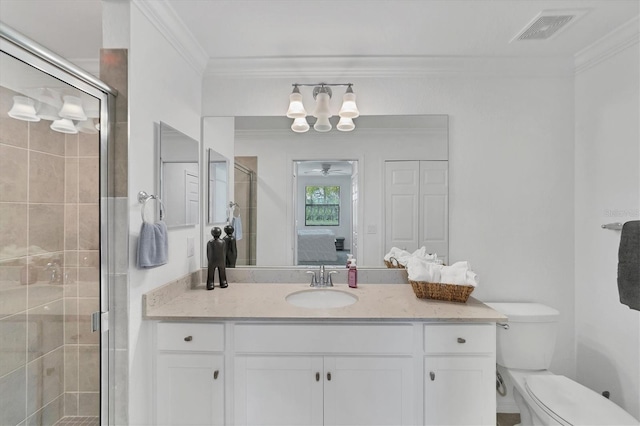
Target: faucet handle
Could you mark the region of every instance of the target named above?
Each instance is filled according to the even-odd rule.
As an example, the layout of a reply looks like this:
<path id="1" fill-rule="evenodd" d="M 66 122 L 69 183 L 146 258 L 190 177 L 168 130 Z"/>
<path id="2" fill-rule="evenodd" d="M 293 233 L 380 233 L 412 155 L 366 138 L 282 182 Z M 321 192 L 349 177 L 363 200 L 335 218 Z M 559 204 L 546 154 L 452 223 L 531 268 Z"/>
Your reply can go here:
<path id="1" fill-rule="evenodd" d="M 312 287 L 317 285 L 318 283 L 316 273 L 313 271 L 306 271 L 307 274 L 311 274 L 312 275 L 311 280 L 311 285 Z"/>
<path id="2" fill-rule="evenodd" d="M 338 271 L 333 270 L 328 273 L 327 284 L 329 286 L 333 286 L 332 278 L 331 276 L 338 273 Z"/>

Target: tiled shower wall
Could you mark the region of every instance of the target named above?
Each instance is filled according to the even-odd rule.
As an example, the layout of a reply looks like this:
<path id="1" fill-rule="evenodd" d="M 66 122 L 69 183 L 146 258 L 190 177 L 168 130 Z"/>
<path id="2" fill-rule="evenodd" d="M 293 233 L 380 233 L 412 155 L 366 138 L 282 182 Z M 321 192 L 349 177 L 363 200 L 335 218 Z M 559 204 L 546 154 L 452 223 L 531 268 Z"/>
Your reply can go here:
<path id="1" fill-rule="evenodd" d="M 51 424 L 63 416 L 97 416 L 99 412 L 99 335 L 90 333 L 90 313 L 99 309 L 99 182 L 98 135 L 66 135 L 49 130 L 49 121 L 30 123 L 9 118 L 7 114 L 16 93 L 0 87 L 0 424 L 18 424 L 27 418 L 27 424 Z"/>

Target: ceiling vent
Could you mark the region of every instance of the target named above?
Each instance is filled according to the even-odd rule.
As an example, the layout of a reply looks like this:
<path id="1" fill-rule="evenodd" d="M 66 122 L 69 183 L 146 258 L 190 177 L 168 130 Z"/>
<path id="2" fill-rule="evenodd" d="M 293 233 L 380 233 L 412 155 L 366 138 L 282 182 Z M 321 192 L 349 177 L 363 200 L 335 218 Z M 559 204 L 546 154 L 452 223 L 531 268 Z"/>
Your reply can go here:
<path id="1" fill-rule="evenodd" d="M 524 29 L 517 34 L 511 41 L 528 40 L 549 40 L 578 20 L 582 16 L 588 11 L 584 9 L 577 9 L 573 10 L 549 10 L 540 12 L 530 23 L 526 25 Z"/>

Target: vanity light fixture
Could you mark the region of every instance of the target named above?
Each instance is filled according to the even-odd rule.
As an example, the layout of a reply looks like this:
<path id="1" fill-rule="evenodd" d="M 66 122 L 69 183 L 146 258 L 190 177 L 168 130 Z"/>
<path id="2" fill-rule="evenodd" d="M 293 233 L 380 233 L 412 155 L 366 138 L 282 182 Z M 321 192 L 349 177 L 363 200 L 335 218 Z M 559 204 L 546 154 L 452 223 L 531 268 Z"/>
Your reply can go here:
<path id="1" fill-rule="evenodd" d="M 356 96 L 352 89 L 353 83 L 294 83 L 292 92 L 289 97 L 290 101 L 286 116 L 294 119 L 291 128 L 294 132 L 303 133 L 309 130 L 310 126 L 306 119 L 307 113 L 303 103 L 303 97 L 300 91 L 299 87 L 304 86 L 314 87 L 313 94 L 316 103 L 313 115 L 316 119 L 314 129 L 319 132 L 327 132 L 332 129 L 332 125 L 329 120 L 332 116 L 330 105 L 330 100 L 332 96 L 332 92 L 331 87 L 340 86 L 347 86 L 347 90 L 343 96 L 343 102 L 338 114 L 341 118 L 336 128 L 340 131 L 351 131 L 356 128 L 353 119 L 359 117 L 359 112 L 356 103 Z"/>

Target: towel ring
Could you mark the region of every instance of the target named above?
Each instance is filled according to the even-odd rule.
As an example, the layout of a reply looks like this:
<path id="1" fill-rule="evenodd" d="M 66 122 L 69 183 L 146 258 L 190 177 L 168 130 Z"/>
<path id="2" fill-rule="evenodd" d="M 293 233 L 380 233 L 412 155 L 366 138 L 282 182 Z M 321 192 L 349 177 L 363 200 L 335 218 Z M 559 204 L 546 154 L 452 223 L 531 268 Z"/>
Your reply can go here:
<path id="1" fill-rule="evenodd" d="M 155 200 L 159 203 L 160 207 L 160 220 L 163 220 L 165 207 L 160 198 L 152 194 L 148 194 L 144 191 L 140 191 L 138 194 L 138 201 L 142 204 L 141 211 L 141 217 L 143 222 L 146 222 L 145 215 L 145 209 L 146 205 L 149 200 Z"/>

